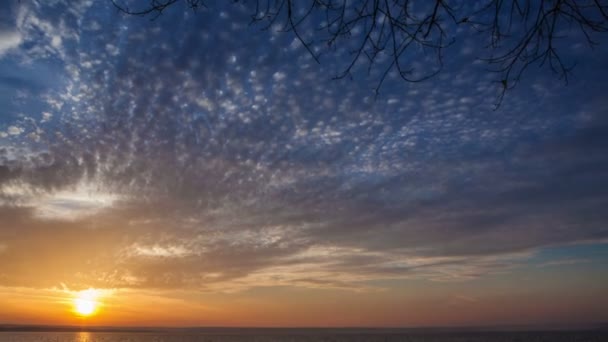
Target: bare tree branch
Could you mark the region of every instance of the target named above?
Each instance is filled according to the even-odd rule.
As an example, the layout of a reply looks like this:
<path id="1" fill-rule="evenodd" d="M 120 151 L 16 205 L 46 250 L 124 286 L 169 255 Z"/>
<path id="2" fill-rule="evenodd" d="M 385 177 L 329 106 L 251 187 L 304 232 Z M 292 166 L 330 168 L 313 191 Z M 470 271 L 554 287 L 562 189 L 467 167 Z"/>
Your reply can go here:
<path id="1" fill-rule="evenodd" d="M 283 31 L 291 32 L 316 62 L 320 63 L 318 48 L 323 44 L 330 49 L 339 46 L 351 47 L 344 69 L 333 78 L 352 77 L 352 73 L 359 64 L 367 65 L 368 74 L 377 71 L 378 78 L 374 90 L 378 94 L 385 80 L 394 71 L 404 82 L 419 82 L 433 77 L 442 70 L 444 50 L 455 42 L 459 27 L 472 28 L 487 42 L 486 55 L 477 57 L 488 64 L 491 71 L 497 73 L 500 90 L 496 105 L 500 106 L 507 91 L 516 86 L 530 65 L 546 67 L 566 82 L 574 64 L 565 63 L 558 42 L 562 28 L 578 30 L 585 38 L 588 45 L 592 47 L 597 44 L 593 39 L 594 34 L 608 32 L 608 0 L 484 0 L 480 2 L 471 2 L 459 0 L 431 0 L 427 1 L 399 0 L 233 0 L 251 8 L 251 24 L 263 23 L 262 29 L 266 30 L 277 24 L 283 27 Z M 110 0 L 119 11 L 131 15 L 155 18 L 177 3 L 184 3 L 189 9 L 208 8 L 205 0 L 149 0 L 145 6 L 131 9 L 127 6 L 128 0 Z M 422 70 L 414 70 L 411 54 L 420 51 L 432 52 L 434 60 Z M 306 38 L 311 32 L 316 39 Z"/>

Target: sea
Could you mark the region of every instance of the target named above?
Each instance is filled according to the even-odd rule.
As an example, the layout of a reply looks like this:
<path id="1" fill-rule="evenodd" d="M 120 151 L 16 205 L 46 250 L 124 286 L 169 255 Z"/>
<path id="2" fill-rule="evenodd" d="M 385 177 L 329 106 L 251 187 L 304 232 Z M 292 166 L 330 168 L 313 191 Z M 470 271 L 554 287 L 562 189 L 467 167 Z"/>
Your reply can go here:
<path id="1" fill-rule="evenodd" d="M 258 342 L 357 342 L 387 342 L 392 341 L 415 342 L 542 342 L 608 342 L 608 331 L 513 331 L 509 332 L 485 331 L 448 332 L 444 331 L 412 331 L 396 329 L 285 329 L 228 329 L 226 330 L 180 331 L 108 332 L 50 332 L 38 331 L 34 332 L 14 331 L 6 331 L 0 332 L 0 342 L 213 342 L 243 342 L 247 341 Z"/>

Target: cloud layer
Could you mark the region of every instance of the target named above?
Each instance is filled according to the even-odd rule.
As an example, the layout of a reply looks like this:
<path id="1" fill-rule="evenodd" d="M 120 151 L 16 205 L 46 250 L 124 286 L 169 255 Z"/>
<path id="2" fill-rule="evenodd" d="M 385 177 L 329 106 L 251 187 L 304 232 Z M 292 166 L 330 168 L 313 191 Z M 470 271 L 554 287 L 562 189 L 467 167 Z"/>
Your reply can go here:
<path id="1" fill-rule="evenodd" d="M 290 34 L 247 27 L 248 9 L 239 5 L 218 8 L 219 15 L 172 11 L 153 21 L 121 16 L 103 2 L 82 2 L 72 6 L 59 1 L 46 4 L 12 3 L 9 30 L 0 31 L 0 100 L 6 109 L 0 118 L 0 286 L 51 287 L 63 283 L 75 288 L 186 288 L 229 292 L 255 286 L 285 285 L 365 289 L 370 281 L 415 277 L 440 281 L 459 281 L 510 270 L 544 247 L 576 243 L 606 241 L 608 193 L 608 123 L 600 86 L 605 78 L 605 47 L 588 56 L 574 52 L 569 57 L 586 61 L 567 89 L 542 72 L 531 71 L 529 78 L 506 99 L 499 111 L 493 111 L 496 90 L 482 67 L 464 58 L 480 47 L 466 39 L 455 46 L 445 72 L 427 83 L 407 85 L 390 76 L 380 97 L 375 100 L 365 72 L 357 72 L 354 80 L 330 80 L 343 66 L 328 56 L 319 67 Z"/>

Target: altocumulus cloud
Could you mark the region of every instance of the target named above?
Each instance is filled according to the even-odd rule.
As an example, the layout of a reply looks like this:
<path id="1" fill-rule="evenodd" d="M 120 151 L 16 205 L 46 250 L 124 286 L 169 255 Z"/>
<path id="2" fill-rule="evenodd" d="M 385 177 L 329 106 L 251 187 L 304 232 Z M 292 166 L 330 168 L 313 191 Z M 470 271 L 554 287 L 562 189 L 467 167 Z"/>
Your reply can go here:
<path id="1" fill-rule="evenodd" d="M 368 281 L 414 277 L 440 281 L 461 281 L 511 269 L 545 247 L 575 243 L 607 241 L 608 197 L 608 121 L 599 89 L 606 74 L 605 58 L 588 62 L 594 67 L 577 70 L 589 83 L 575 82 L 565 89 L 540 73 L 509 95 L 499 111 L 493 111 L 495 92 L 484 69 L 456 57 L 447 63 L 445 73 L 427 83 L 405 85 L 392 75 L 376 101 L 363 71 L 353 80 L 329 80 L 342 66 L 329 58 L 320 66 L 287 34 L 261 31 L 247 26 L 249 11 L 243 5 L 219 6 L 220 16 L 207 16 L 178 11 L 168 12 L 154 22 L 122 17 L 103 2 L 12 2 L 4 16 L 11 25 L 0 33 L 0 71 L 9 76 L 0 79 L 7 94 L 0 97 L 7 114 L 0 117 L 0 256 L 0 286 L 50 287 L 65 284 L 71 288 L 188 288 L 213 291 L 235 291 L 249 287 L 279 285 L 365 289 Z M 473 44 L 464 55 L 480 47 Z"/>

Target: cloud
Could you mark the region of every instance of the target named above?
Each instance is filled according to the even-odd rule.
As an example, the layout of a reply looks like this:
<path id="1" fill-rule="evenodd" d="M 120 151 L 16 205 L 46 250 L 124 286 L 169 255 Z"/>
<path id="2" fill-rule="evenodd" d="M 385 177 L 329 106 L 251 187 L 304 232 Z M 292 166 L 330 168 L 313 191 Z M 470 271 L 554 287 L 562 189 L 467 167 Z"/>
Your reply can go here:
<path id="1" fill-rule="evenodd" d="M 7 133 L 10 135 L 19 135 L 24 132 L 24 129 L 22 127 L 14 126 L 9 126 L 7 129 Z"/>
<path id="2" fill-rule="evenodd" d="M 75 187 L 52 192 L 46 192 L 26 184 L 15 182 L 10 182 L 0 187 L 0 195 L 5 198 L 5 203 L 13 203 L 23 207 L 29 207 L 34 208 L 34 216 L 41 219 L 74 220 L 86 216 L 92 215 L 106 208 L 111 207 L 118 198 L 114 195 L 101 192 L 92 185 L 80 184 Z"/>
<path id="3" fill-rule="evenodd" d="M 587 263 L 591 262 L 593 260 L 587 259 L 577 258 L 579 259 L 564 259 L 545 262 L 537 265 L 537 267 L 541 268 L 546 267 L 560 266 L 567 265 L 571 265 Z"/>
<path id="4" fill-rule="evenodd" d="M 19 32 L 6 32 L 0 31 L 0 59 L 6 54 L 20 45 L 22 41 L 22 38 Z"/>
<path id="5" fill-rule="evenodd" d="M 52 113 L 47 112 L 43 112 L 42 115 L 41 123 L 47 122 L 50 121 L 53 115 Z"/>
<path id="6" fill-rule="evenodd" d="M 151 246 L 134 246 L 134 254 L 140 256 L 163 257 L 182 257 L 190 253 L 188 250 L 181 246 L 169 246 L 165 247 L 157 245 Z"/>
<path id="7" fill-rule="evenodd" d="M 38 123 L 12 111 L 3 124 L 8 142 L 0 148 L 0 216 L 4 225 L 0 235 L 6 267 L 0 270 L 0 285 L 44 287 L 65 283 L 71 288 L 189 288 L 207 291 L 238 291 L 255 286 L 287 285 L 371 291 L 371 281 L 414 278 L 436 281 L 465 281 L 513 269 L 547 246 L 606 240 L 606 207 L 607 127 L 600 92 L 589 85 L 574 85 L 566 90 L 581 101 L 563 103 L 565 89 L 544 89 L 542 100 L 529 87 L 507 99 L 499 111 L 493 111 L 494 92 L 484 72 L 455 58 L 446 64 L 447 72 L 433 82 L 405 86 L 388 77 L 383 100 L 375 101 L 365 73 L 355 73 L 355 80 L 330 80 L 341 68 L 332 60 L 317 67 L 303 49 L 289 49 L 278 32 L 270 42 L 266 33 L 233 26 L 216 35 L 207 33 L 221 18 L 191 17 L 176 10 L 153 22 L 121 17 L 98 2 L 77 10 L 84 19 L 101 12 L 99 27 L 85 27 L 58 3 L 57 7 L 23 8 L 19 26 L 30 46 L 18 48 L 26 64 L 14 67 L 46 86 L 37 88 L 40 97 L 19 99 L 20 112 L 43 113 Z M 248 22 L 247 12 L 238 6 L 234 16 Z M 31 91 L 34 83 L 21 81 L 20 87 Z M 36 132 L 36 139 L 26 139 L 25 132 Z"/>

